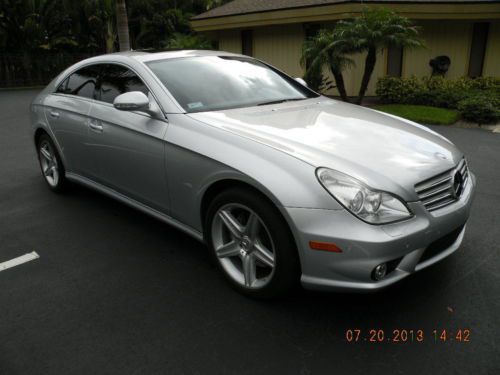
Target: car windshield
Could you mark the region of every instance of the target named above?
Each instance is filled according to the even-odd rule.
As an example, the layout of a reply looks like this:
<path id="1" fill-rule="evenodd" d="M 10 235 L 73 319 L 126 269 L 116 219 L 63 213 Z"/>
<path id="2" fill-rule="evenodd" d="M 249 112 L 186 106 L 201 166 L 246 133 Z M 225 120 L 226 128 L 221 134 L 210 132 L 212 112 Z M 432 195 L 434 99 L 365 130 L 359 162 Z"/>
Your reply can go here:
<path id="1" fill-rule="evenodd" d="M 316 94 L 289 77 L 252 58 L 220 56 L 198 56 L 154 61 L 147 64 L 184 109 L 188 112 L 199 112 L 219 110 L 277 103 L 296 100 L 301 100 L 318 96 Z"/>

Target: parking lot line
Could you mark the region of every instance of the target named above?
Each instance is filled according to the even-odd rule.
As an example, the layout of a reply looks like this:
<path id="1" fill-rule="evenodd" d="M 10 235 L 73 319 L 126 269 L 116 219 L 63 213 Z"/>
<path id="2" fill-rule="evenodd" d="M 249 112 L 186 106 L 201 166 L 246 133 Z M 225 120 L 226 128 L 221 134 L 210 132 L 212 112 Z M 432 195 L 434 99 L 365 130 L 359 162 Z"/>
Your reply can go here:
<path id="1" fill-rule="evenodd" d="M 34 250 L 33 252 L 25 254 L 16 258 L 7 261 L 2 263 L 0 263 L 0 272 L 5 270 L 33 260 L 38 258 L 40 257 Z"/>

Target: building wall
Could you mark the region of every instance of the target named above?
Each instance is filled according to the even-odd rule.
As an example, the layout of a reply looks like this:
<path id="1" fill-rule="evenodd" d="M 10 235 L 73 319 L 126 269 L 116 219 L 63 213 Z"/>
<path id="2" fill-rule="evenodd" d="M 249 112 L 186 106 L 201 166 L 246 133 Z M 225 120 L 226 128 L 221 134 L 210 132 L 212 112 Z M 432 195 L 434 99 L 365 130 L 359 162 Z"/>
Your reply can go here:
<path id="1" fill-rule="evenodd" d="M 493 76 L 500 77 L 500 21 L 491 22 L 489 31 L 488 42 L 486 48 L 485 60 L 483 68 L 483 76 Z"/>
<path id="2" fill-rule="evenodd" d="M 218 36 L 219 48 L 221 51 L 225 51 L 235 53 L 241 53 L 241 34 L 240 36 L 241 31 L 232 29 L 230 30 L 223 30 L 218 32 Z"/>
<path id="3" fill-rule="evenodd" d="M 407 77 L 413 75 L 420 76 L 429 76 L 431 72 L 429 60 L 439 55 L 448 55 L 452 61 L 446 77 L 453 78 L 467 76 L 473 26 L 474 22 L 469 20 L 455 21 L 422 21 L 417 24 L 421 27 L 421 35 L 427 47 L 417 49 L 405 50 L 403 54 L 402 76 Z M 294 77 L 303 76 L 304 72 L 300 65 L 301 49 L 305 36 L 302 24 L 285 25 L 258 27 L 253 30 L 253 56 L 270 63 Z M 483 76 L 500 76 L 500 22 L 495 21 L 490 24 L 489 36 L 486 51 L 483 72 Z M 352 55 L 355 65 L 344 72 L 344 79 L 348 95 L 354 96 L 358 92 L 364 68 L 364 62 L 365 54 Z M 241 53 L 241 30 L 225 30 L 218 33 L 220 49 L 232 52 Z M 377 77 L 385 76 L 387 64 L 386 50 L 377 55 L 377 62 L 367 92 L 368 96 L 375 95 Z M 327 94 L 338 95 L 337 89 L 332 89 Z M 331 79 L 330 71 L 325 71 Z"/>
<path id="4" fill-rule="evenodd" d="M 468 64 L 472 34 L 473 22 L 469 21 L 430 21 L 428 22 L 420 22 L 421 31 L 421 35 L 427 45 L 423 48 L 409 50 L 405 50 L 403 56 L 403 76 L 408 77 L 414 75 L 419 76 L 427 76 L 432 73 L 432 69 L 429 65 L 429 60 L 440 55 L 445 55 L 450 57 L 451 63 L 449 70 L 445 77 L 453 78 L 466 76 L 468 72 Z"/>
<path id="5" fill-rule="evenodd" d="M 303 28 L 301 24 L 293 24 L 291 25 L 285 25 L 256 28 L 253 34 L 253 45 L 254 57 L 258 58 L 271 64 L 281 70 L 294 77 L 303 77 L 303 70 L 300 64 L 301 53 L 302 49 L 302 44 L 305 38 Z"/>

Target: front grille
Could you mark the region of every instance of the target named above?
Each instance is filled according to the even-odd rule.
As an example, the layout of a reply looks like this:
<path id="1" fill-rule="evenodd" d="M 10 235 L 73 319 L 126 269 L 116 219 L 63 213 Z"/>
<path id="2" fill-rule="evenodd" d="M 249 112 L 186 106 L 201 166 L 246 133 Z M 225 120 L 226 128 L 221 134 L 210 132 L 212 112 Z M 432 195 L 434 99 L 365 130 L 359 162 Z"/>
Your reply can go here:
<path id="1" fill-rule="evenodd" d="M 415 185 L 415 190 L 418 195 L 420 200 L 428 211 L 433 211 L 446 206 L 458 200 L 464 189 L 469 179 L 468 167 L 465 159 L 462 159 L 456 168 L 443 173 L 426 180 Z"/>
<path id="2" fill-rule="evenodd" d="M 462 225 L 446 235 L 431 243 L 426 249 L 418 262 L 421 263 L 432 258 L 442 252 L 449 248 L 455 242 L 462 231 L 465 225 Z"/>

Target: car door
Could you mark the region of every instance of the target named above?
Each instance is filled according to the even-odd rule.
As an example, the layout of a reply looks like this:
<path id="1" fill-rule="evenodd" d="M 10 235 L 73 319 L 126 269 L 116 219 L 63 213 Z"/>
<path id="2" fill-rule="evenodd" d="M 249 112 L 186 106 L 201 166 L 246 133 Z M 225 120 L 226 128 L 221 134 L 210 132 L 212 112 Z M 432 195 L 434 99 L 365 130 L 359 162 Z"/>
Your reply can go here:
<path id="1" fill-rule="evenodd" d="M 91 158 L 93 167 L 92 173 L 97 181 L 133 199 L 163 212 L 167 212 L 169 205 L 164 157 L 165 147 L 163 139 L 167 129 L 168 124 L 165 118 L 156 118 L 144 112 L 118 110 L 113 105 L 113 101 L 118 95 L 132 91 L 143 91 L 150 99 L 150 105 L 157 108 L 160 113 L 157 103 L 142 80 L 130 69 L 118 64 L 106 64 L 103 69 L 98 83 L 97 98 L 91 109 L 89 124 L 89 140 L 86 153 Z"/>
<path id="2" fill-rule="evenodd" d="M 44 103 L 46 117 L 48 121 L 63 155 L 67 171 L 77 173 L 88 177 L 91 170 L 91 166 L 85 152 L 85 144 L 87 140 L 88 132 L 88 117 L 95 95 L 96 83 L 101 67 L 98 65 L 91 65 L 82 68 L 69 75 L 59 86 L 53 94 L 47 96 Z"/>

